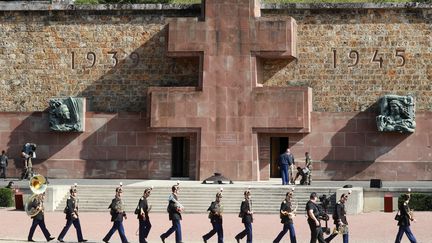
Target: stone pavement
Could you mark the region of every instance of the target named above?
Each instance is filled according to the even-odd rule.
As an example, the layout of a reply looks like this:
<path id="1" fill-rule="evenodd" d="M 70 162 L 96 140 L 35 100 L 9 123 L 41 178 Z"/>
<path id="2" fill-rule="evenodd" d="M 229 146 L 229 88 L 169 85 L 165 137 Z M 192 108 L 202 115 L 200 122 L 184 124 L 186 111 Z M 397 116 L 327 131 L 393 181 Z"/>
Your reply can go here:
<path id="1" fill-rule="evenodd" d="M 395 213 L 374 212 L 348 216 L 350 227 L 350 243 L 393 243 L 397 230 L 396 222 L 393 218 Z M 32 221 L 24 212 L 2 208 L 0 212 L 0 242 L 26 242 L 28 231 Z M 101 240 L 111 227 L 109 212 L 104 213 L 80 213 L 84 237 L 91 242 L 102 242 Z M 187 243 L 201 242 L 201 236 L 209 231 L 211 226 L 206 214 L 184 214 L 182 223 L 183 239 Z M 254 242 L 268 243 L 273 240 L 282 228 L 277 215 L 261 215 L 254 215 L 253 232 Z M 432 234 L 430 234 L 430 220 L 432 216 L 432 212 L 415 212 L 417 222 L 412 224 L 412 229 L 419 243 L 432 242 Z M 159 235 L 170 227 L 167 214 L 155 214 L 150 214 L 153 227 L 148 238 L 149 242 L 160 242 Z M 224 226 L 225 242 L 234 242 L 234 236 L 243 229 L 240 218 L 233 214 L 226 214 L 224 218 Z M 65 223 L 64 214 L 60 212 L 48 212 L 45 219 L 47 227 L 53 236 L 57 236 Z M 298 243 L 309 242 L 309 230 L 306 221 L 305 215 L 298 215 L 294 220 Z M 136 233 L 139 223 L 132 213 L 128 213 L 129 217 L 124 223 L 128 240 L 132 242 L 139 242 Z M 72 226 L 64 240 L 71 242 L 76 242 L 76 235 L 75 230 Z M 37 227 L 34 239 L 41 242 L 45 240 L 41 232 Z M 119 235 L 115 234 L 110 242 L 120 242 Z M 175 242 L 173 234 L 166 242 L 170 243 Z M 341 237 L 337 237 L 333 242 L 342 242 Z M 282 242 L 290 242 L 287 234 Z M 208 242 L 217 242 L 214 237 Z M 409 242 L 405 236 L 402 242 Z"/>
<path id="2" fill-rule="evenodd" d="M 350 226 L 350 242 L 365 243 L 382 243 L 393 242 L 397 231 L 396 222 L 393 218 L 395 213 L 374 212 L 357 215 L 348 215 Z M 31 221 L 24 212 L 2 207 L 0 211 L 0 242 L 22 242 L 26 241 Z M 84 212 L 80 214 L 84 236 L 91 242 L 102 242 L 101 240 L 111 227 L 110 216 L 108 212 Z M 70 185 L 76 182 L 80 185 L 98 185 L 115 186 L 122 182 L 124 186 L 169 186 L 177 182 L 173 180 L 94 180 L 78 179 L 74 180 L 50 179 L 50 186 L 59 185 Z M 257 214 L 253 225 L 254 231 L 254 242 L 271 242 L 282 228 L 277 214 Z M 185 213 L 182 227 L 185 242 L 201 242 L 201 236 L 209 231 L 211 227 L 206 214 L 189 214 Z M 418 242 L 432 242 L 432 234 L 430 234 L 430 220 L 432 212 L 416 212 L 417 223 L 412 223 L 412 230 L 417 238 Z M 149 242 L 160 242 L 159 235 L 170 227 L 167 214 L 162 213 L 151 213 L 151 219 L 153 227 L 149 236 Z M 224 219 L 225 242 L 234 242 L 234 236 L 244 228 L 236 214 L 225 214 Z M 46 212 L 46 223 L 49 230 L 54 236 L 58 235 L 65 223 L 64 214 L 60 212 Z M 389 182 L 385 181 L 382 188 L 421 188 L 431 191 L 431 182 L 425 181 Z M 298 243 L 309 242 L 309 230 L 306 222 L 305 215 L 298 215 L 295 220 L 295 225 Z M 369 181 L 314 181 L 313 187 L 340 187 L 346 184 L 351 184 L 355 186 L 369 187 Z M 138 237 L 135 233 L 138 228 L 138 222 L 132 212 L 128 212 L 129 217 L 125 222 L 125 227 L 129 241 L 138 243 Z M 226 187 L 243 187 L 252 186 L 273 187 L 280 186 L 280 180 L 273 179 L 268 181 L 258 182 L 235 182 L 231 185 L 222 185 Z M 179 181 L 183 187 L 206 187 L 197 181 Z M 71 242 L 76 241 L 76 230 L 72 227 L 64 239 Z M 28 181 L 22 181 L 14 180 L 16 185 L 23 189 L 28 188 Z M 37 229 L 34 239 L 38 241 L 44 241 L 41 231 Z M 111 242 L 120 242 L 119 236 L 115 234 Z M 0 187 L 5 186 L 9 180 L 0 180 Z M 175 242 L 173 234 L 166 242 Z M 290 242 L 287 235 L 282 242 Z M 333 242 L 342 242 L 340 236 Z M 214 237 L 208 242 L 217 242 Z M 403 242 L 409 242 L 405 236 Z"/>

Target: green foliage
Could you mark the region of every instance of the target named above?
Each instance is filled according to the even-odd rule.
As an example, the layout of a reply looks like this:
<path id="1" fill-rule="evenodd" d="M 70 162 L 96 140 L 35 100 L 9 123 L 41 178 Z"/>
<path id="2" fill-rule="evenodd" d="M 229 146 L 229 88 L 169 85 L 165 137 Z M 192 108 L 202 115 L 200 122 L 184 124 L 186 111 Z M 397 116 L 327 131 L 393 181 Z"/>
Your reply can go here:
<path id="1" fill-rule="evenodd" d="M 418 193 L 412 193 L 411 196 L 411 198 L 409 202 L 409 207 L 414 210 L 417 211 L 432 211 L 432 195 L 428 194 Z M 398 201 L 399 203 L 402 202 L 401 196 L 399 196 Z"/>
<path id="2" fill-rule="evenodd" d="M 11 189 L 5 188 L 0 188 L 0 207 L 11 207 L 13 204 L 13 194 Z"/>

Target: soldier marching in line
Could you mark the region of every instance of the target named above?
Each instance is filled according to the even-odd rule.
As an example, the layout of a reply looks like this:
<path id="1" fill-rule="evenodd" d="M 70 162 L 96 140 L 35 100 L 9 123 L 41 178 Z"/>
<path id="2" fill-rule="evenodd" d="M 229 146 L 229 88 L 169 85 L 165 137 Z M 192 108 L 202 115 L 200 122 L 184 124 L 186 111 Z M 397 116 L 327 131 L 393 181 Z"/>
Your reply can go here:
<path id="1" fill-rule="evenodd" d="M 253 212 L 252 207 L 251 194 L 250 190 L 246 190 L 244 193 L 244 199 L 241 204 L 239 216 L 240 217 L 242 218 L 242 223 L 244 224 L 245 228 L 242 232 L 238 233 L 235 237 L 237 243 L 246 236 L 247 236 L 247 243 L 251 243 L 252 241 L 252 234 Z"/>
<path id="2" fill-rule="evenodd" d="M 77 234 L 78 242 L 85 242 L 88 240 L 83 239 L 80 222 L 78 215 L 78 203 L 79 199 L 77 197 L 77 190 L 76 185 L 71 187 L 70 191 L 70 195 L 67 200 L 65 210 L 64 208 L 64 212 L 66 215 L 66 219 L 67 221 L 65 226 L 61 232 L 57 239 L 60 243 L 65 241 L 63 239 L 72 224 L 73 224 L 76 230 Z"/>
<path id="3" fill-rule="evenodd" d="M 122 243 L 127 243 L 128 241 L 125 235 L 125 233 L 123 225 L 123 218 L 127 219 L 126 213 L 125 213 L 124 209 L 124 205 L 123 201 L 121 197 L 122 197 L 123 190 L 121 184 L 120 186 L 116 188 L 116 193 L 115 197 L 112 201 L 108 208 L 110 209 L 111 219 L 113 223 L 113 225 L 109 232 L 107 234 L 103 239 L 104 242 L 107 243 L 113 234 L 118 230 Z"/>
<path id="4" fill-rule="evenodd" d="M 283 237 L 287 232 L 289 229 L 290 233 L 290 239 L 291 243 L 296 243 L 296 236 L 293 221 L 294 216 L 295 218 L 295 213 L 296 209 L 293 209 L 292 203 L 293 193 L 294 192 L 290 191 L 286 193 L 286 197 L 284 201 L 281 203 L 280 210 L 280 214 L 281 222 L 284 226 L 282 231 L 281 231 L 273 242 L 276 243 L 280 242 Z"/>
<path id="5" fill-rule="evenodd" d="M 396 217 L 395 218 L 398 222 L 399 229 L 395 240 L 395 243 L 400 243 L 404 233 L 406 234 L 411 243 L 416 243 L 417 241 L 415 237 L 410 228 L 410 221 L 416 222 L 415 218 L 414 217 L 413 212 L 408 205 L 411 197 L 409 192 L 408 194 L 403 194 L 401 197 L 402 200 L 398 202 L 398 210 L 399 210 Z"/>
<path id="6" fill-rule="evenodd" d="M 163 243 L 165 243 L 165 239 L 171 235 L 175 230 L 175 235 L 176 243 L 178 243 L 182 242 L 182 234 L 180 221 L 182 220 L 181 212 L 185 209 L 184 208 L 180 203 L 178 199 L 179 184 L 172 186 L 172 193 L 169 197 L 169 201 L 167 209 L 167 211 L 169 214 L 169 218 L 172 222 L 172 227 L 169 229 L 164 233 L 160 235 L 160 237 Z"/>
<path id="7" fill-rule="evenodd" d="M 28 236 L 28 241 L 30 242 L 34 242 L 33 237 L 35 230 L 38 225 L 42 231 L 45 237 L 48 242 L 56 238 L 52 237 L 48 230 L 47 230 L 44 219 L 44 205 L 45 193 L 41 193 L 41 194 L 36 195 L 34 199 L 31 201 L 30 208 L 31 206 L 30 213 L 31 217 L 33 220 Z"/>
<path id="8" fill-rule="evenodd" d="M 334 221 L 335 227 L 334 231 L 326 240 L 326 242 L 329 242 L 339 234 L 342 234 L 343 239 L 343 243 L 348 243 L 348 239 L 349 239 L 348 235 L 349 231 L 348 228 L 348 224 L 346 216 L 347 212 L 346 211 L 345 204 L 348 199 L 348 197 L 351 193 L 351 191 L 350 190 L 347 194 L 343 193 L 340 198 L 340 200 L 336 203 L 334 211 L 332 216 Z"/>
<path id="9" fill-rule="evenodd" d="M 144 191 L 143 195 L 140 199 L 138 203 L 138 205 L 135 211 L 135 215 L 136 214 L 139 221 L 139 242 L 142 243 L 147 243 L 146 237 L 147 238 L 151 228 L 152 227 L 149 216 L 149 212 L 151 209 L 151 205 L 148 204 L 147 199 L 150 195 L 152 188 L 146 188 Z"/>
<path id="10" fill-rule="evenodd" d="M 213 229 L 205 235 L 202 237 L 204 242 L 205 243 L 215 234 L 217 233 L 218 239 L 218 243 L 223 243 L 223 234 L 222 219 L 223 205 L 221 204 L 222 192 L 222 188 L 221 191 L 216 194 L 216 200 L 212 202 L 207 211 L 209 211 L 209 218 L 213 227 Z"/>

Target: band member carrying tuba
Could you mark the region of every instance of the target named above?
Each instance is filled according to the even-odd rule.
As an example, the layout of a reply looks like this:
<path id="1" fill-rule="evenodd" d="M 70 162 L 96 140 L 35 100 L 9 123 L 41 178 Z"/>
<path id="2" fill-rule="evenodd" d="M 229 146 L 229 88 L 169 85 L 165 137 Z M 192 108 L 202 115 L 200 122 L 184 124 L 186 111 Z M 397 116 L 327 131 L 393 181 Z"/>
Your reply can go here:
<path id="1" fill-rule="evenodd" d="M 139 242 L 142 243 L 147 243 L 146 237 L 147 238 L 151 228 L 152 227 L 149 216 L 149 212 L 151 209 L 151 205 L 148 204 L 147 199 L 150 195 L 152 188 L 146 188 L 144 191 L 143 195 L 140 199 L 136 208 L 135 213 L 136 214 L 139 221 Z"/>
<path id="2" fill-rule="evenodd" d="M 33 220 L 28 236 L 28 241 L 30 242 L 34 242 L 33 237 L 36 228 L 39 224 L 39 226 L 48 242 L 54 239 L 49 232 L 46 227 L 44 219 L 44 206 L 45 192 L 39 194 L 35 194 L 32 196 L 33 198 L 27 207 L 29 207 L 29 214 Z"/>
<path id="3" fill-rule="evenodd" d="M 64 208 L 64 212 L 66 215 L 66 224 L 57 239 L 60 243 L 65 241 L 63 239 L 72 224 L 73 224 L 76 230 L 77 234 L 78 242 L 85 242 L 88 240 L 83 239 L 80 222 L 78 215 L 78 201 L 79 201 L 77 197 L 77 186 L 75 185 L 71 187 L 70 191 L 70 195 L 67 200 L 65 210 Z"/>
<path id="4" fill-rule="evenodd" d="M 124 204 L 122 199 L 122 195 L 123 191 L 121 184 L 120 186 L 116 188 L 116 193 L 115 197 L 112 201 L 108 208 L 110 209 L 111 219 L 113 223 L 112 227 L 105 237 L 101 240 L 107 243 L 116 230 L 118 230 L 122 243 L 127 243 L 128 241 L 125 235 L 125 233 L 123 225 L 123 218 L 127 219 L 127 217 L 124 208 Z"/>
<path id="5" fill-rule="evenodd" d="M 239 243 L 241 239 L 247 236 L 247 243 L 251 243 L 252 241 L 252 230 L 253 214 L 251 197 L 251 193 L 249 189 L 244 192 L 244 199 L 241 204 L 239 216 L 240 217 L 242 218 L 242 223 L 244 224 L 245 228 L 242 232 L 238 233 L 235 237 L 236 242 Z"/>
<path id="6" fill-rule="evenodd" d="M 292 201 L 293 195 L 293 191 L 290 191 L 286 193 L 286 195 L 285 200 L 281 203 L 280 210 L 280 214 L 281 222 L 284 226 L 282 231 L 281 231 L 273 242 L 276 243 L 280 242 L 283 237 L 287 232 L 289 229 L 290 233 L 290 239 L 291 243 L 296 243 L 296 236 L 293 221 L 294 216 L 295 218 L 295 210 L 297 209 L 293 209 Z"/>
<path id="7" fill-rule="evenodd" d="M 160 237 L 163 243 L 165 243 L 165 239 L 171 235 L 175 230 L 175 235 L 176 243 L 178 243 L 182 242 L 182 234 L 180 221 L 182 220 L 181 212 L 185 209 L 184 208 L 180 203 L 178 200 L 179 184 L 177 183 L 176 185 L 172 186 L 172 192 L 170 195 L 168 200 L 169 200 L 168 204 L 167 211 L 169 215 L 169 220 L 173 221 L 172 222 L 172 227 L 169 229 L 164 233 L 160 235 Z"/>
<path id="8" fill-rule="evenodd" d="M 218 243 L 223 243 L 223 235 L 222 218 L 223 206 L 221 203 L 222 193 L 223 189 L 221 188 L 220 192 L 217 193 L 215 201 L 213 201 L 207 210 L 208 212 L 209 210 L 209 218 L 213 227 L 213 229 L 202 237 L 204 242 L 205 243 L 215 234 L 217 233 L 218 239 Z"/>
<path id="9" fill-rule="evenodd" d="M 406 234 L 411 243 L 415 243 L 417 242 L 415 237 L 410 228 L 410 221 L 414 221 L 415 223 L 415 220 L 413 216 L 412 211 L 409 206 L 410 194 L 411 193 L 409 193 L 401 195 L 401 200 L 399 200 L 398 207 L 399 211 L 397 217 L 399 229 L 396 238 L 395 243 L 400 243 L 404 233 Z"/>

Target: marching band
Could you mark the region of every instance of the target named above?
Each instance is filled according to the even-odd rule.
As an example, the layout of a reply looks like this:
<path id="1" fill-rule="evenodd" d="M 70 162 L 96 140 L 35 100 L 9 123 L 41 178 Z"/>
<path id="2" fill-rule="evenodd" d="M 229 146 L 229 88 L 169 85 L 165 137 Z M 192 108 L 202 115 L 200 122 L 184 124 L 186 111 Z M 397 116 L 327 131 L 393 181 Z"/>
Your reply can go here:
<path id="1" fill-rule="evenodd" d="M 324 213 L 317 202 L 318 196 L 315 192 L 311 192 L 310 199 L 306 205 L 306 214 L 311 233 L 310 243 L 318 241 L 328 243 L 338 235 L 342 235 L 343 243 L 348 243 L 348 224 L 345 205 L 352 191 L 343 193 L 335 206 L 332 216 L 335 227 L 331 235 L 327 224 L 329 217 L 324 209 Z M 28 241 L 34 242 L 33 237 L 36 227 L 40 227 L 47 241 L 55 239 L 47 230 L 44 219 L 44 206 L 45 192 L 47 183 L 44 177 L 36 174 L 30 181 L 30 188 L 34 193 L 27 201 L 25 207 L 26 212 L 33 220 L 28 236 Z M 289 231 L 290 243 L 297 243 L 293 219 L 296 215 L 298 204 L 294 199 L 294 188 L 290 188 L 281 204 L 279 213 L 283 228 L 273 241 L 276 243 L 281 241 L 285 234 Z M 182 242 L 181 220 L 184 207 L 179 201 L 178 195 L 179 191 L 179 183 L 171 187 L 173 192 L 169 195 L 167 211 L 173 226 L 160 236 L 162 243 L 175 231 L 175 243 Z M 127 219 L 124 202 L 122 198 L 123 189 L 121 184 L 115 190 L 116 195 L 109 206 L 113 226 L 102 241 L 108 243 L 115 230 L 119 232 L 122 243 L 128 243 L 123 226 L 123 219 Z M 66 215 L 66 224 L 56 240 L 64 242 L 63 238 L 72 224 L 76 228 L 78 242 L 87 242 L 83 238 L 79 218 L 78 209 L 77 184 L 70 188 L 70 195 L 67 199 L 64 211 Z M 208 209 L 208 217 L 212 226 L 212 230 L 201 237 L 204 243 L 208 242 L 210 238 L 216 234 L 218 243 L 224 243 L 222 220 L 223 209 L 222 196 L 223 189 L 221 188 L 216 194 L 215 201 L 212 201 Z M 395 218 L 398 222 L 399 229 L 395 243 L 399 243 L 404 233 L 412 243 L 417 242 L 415 237 L 410 228 L 410 222 L 415 221 L 413 212 L 408 205 L 410 198 L 410 192 L 402 195 L 398 206 L 399 210 Z M 135 212 L 139 221 L 139 243 L 146 243 L 152 226 L 150 222 L 149 214 L 151 207 L 147 200 L 153 188 L 145 188 L 143 195 L 139 200 Z M 239 214 L 245 229 L 236 235 L 234 240 L 238 243 L 246 236 L 246 242 L 252 242 L 252 225 L 254 221 L 250 187 L 243 194 L 245 199 L 241 202 Z M 321 227 L 321 219 L 326 221 L 326 227 Z M 323 230 L 331 236 L 324 239 Z"/>

